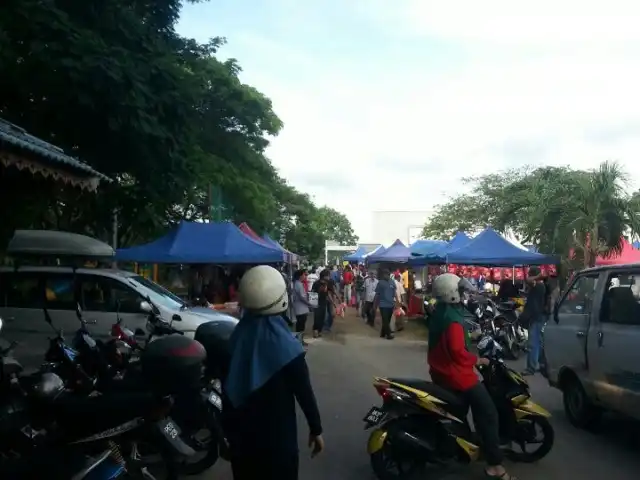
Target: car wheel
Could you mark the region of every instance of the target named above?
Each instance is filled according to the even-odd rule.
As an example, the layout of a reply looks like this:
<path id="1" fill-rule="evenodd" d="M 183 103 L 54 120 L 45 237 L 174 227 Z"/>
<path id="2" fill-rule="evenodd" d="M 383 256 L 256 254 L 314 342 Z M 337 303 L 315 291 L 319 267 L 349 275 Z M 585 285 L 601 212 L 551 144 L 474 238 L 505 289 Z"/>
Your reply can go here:
<path id="1" fill-rule="evenodd" d="M 563 400 L 565 412 L 571 424 L 579 428 L 590 429 L 596 426 L 599 422 L 602 415 L 602 409 L 596 406 L 592 403 L 582 385 L 578 379 L 574 377 L 568 380 L 563 388 Z"/>

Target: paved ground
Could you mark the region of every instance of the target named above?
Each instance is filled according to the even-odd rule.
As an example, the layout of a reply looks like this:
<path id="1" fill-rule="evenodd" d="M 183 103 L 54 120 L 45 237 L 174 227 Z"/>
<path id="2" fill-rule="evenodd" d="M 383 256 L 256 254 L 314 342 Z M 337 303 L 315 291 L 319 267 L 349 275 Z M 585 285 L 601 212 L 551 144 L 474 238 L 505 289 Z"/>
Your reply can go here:
<path id="1" fill-rule="evenodd" d="M 373 375 L 425 376 L 426 343 L 415 339 L 415 332 L 402 333 L 393 341 L 381 340 L 367 327 L 354 318 L 347 318 L 338 324 L 336 336 L 311 344 L 307 356 L 312 373 L 314 385 L 322 413 L 325 432 L 326 450 L 321 456 L 313 460 L 309 459 L 304 450 L 301 456 L 301 480 L 374 480 L 365 448 L 368 433 L 363 430 L 362 418 L 370 406 L 381 403 L 371 384 Z M 563 414 L 561 396 L 539 376 L 531 380 L 533 398 L 553 413 L 552 422 L 556 430 L 556 441 L 553 451 L 537 465 L 510 465 L 510 469 L 522 480 L 576 478 L 582 480 L 630 480 L 639 478 L 640 466 L 640 427 L 636 424 L 620 419 L 611 418 L 605 421 L 602 433 L 592 434 L 578 430 L 569 425 Z M 229 468 L 223 461 L 201 477 L 197 480 L 231 480 Z M 446 476 L 448 480 L 483 479 L 481 466 Z M 302 414 L 299 414 L 301 446 L 307 433 Z"/>

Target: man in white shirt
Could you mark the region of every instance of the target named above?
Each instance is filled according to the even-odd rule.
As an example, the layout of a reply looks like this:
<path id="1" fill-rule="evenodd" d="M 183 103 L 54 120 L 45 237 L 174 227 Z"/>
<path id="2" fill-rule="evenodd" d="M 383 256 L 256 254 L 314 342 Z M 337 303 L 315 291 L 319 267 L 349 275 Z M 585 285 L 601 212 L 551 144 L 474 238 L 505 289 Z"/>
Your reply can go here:
<path id="1" fill-rule="evenodd" d="M 368 271 L 366 277 L 364 281 L 364 307 L 365 317 L 366 321 L 369 326 L 373 327 L 375 322 L 375 316 L 374 301 L 376 294 L 376 289 L 378 281 L 374 272 Z"/>
<path id="2" fill-rule="evenodd" d="M 316 272 L 316 267 L 312 266 L 308 274 L 307 275 L 307 279 L 309 287 L 309 289 L 311 289 L 314 283 L 319 279 L 319 275 Z"/>
<path id="3" fill-rule="evenodd" d="M 402 278 L 400 274 L 396 274 L 394 278 L 396 286 L 396 301 L 398 305 L 403 305 L 406 298 L 406 291 L 403 284 Z M 397 317 L 393 314 L 391 322 L 391 327 L 393 331 L 402 331 L 404 328 L 404 321 L 403 317 Z"/>

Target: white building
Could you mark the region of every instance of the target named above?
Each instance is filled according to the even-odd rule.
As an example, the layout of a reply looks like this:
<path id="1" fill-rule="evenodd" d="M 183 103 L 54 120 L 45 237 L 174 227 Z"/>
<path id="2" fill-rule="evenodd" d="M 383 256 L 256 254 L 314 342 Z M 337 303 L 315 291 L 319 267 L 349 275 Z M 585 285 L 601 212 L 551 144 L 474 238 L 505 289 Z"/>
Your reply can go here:
<path id="1" fill-rule="evenodd" d="M 419 239 L 423 228 L 430 217 L 434 212 L 432 211 L 374 211 L 372 214 L 372 235 L 371 240 L 382 243 L 387 247 L 397 239 L 408 245 Z"/>

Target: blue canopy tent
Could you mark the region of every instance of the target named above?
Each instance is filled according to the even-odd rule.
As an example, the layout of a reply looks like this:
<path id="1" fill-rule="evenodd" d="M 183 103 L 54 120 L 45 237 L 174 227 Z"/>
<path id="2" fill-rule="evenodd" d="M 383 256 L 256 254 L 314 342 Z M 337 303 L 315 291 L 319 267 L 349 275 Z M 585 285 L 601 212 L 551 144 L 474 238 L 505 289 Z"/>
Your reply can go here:
<path id="1" fill-rule="evenodd" d="M 503 266 L 532 265 L 557 264 L 558 260 L 556 256 L 537 253 L 519 248 L 492 229 L 488 228 L 458 249 L 434 255 L 441 258 L 442 263 L 468 265 Z"/>
<path id="2" fill-rule="evenodd" d="M 171 263 L 175 264 L 218 263 L 228 264 L 233 263 L 274 263 L 287 261 L 285 252 L 258 242 L 245 235 L 238 227 L 231 223 L 201 223 L 182 221 L 178 226 L 165 236 L 147 244 L 116 250 L 116 261 L 128 261 L 144 263 Z"/>
<path id="3" fill-rule="evenodd" d="M 362 246 L 359 246 L 356 250 L 356 251 L 344 257 L 343 260 L 350 262 L 361 262 L 364 258 L 367 252 L 366 247 Z"/>
<path id="4" fill-rule="evenodd" d="M 640 249 L 640 241 L 635 241 L 637 242 L 633 242 L 632 246 L 637 249 Z"/>
<path id="5" fill-rule="evenodd" d="M 406 246 L 398 239 L 382 253 L 377 252 L 367 257 L 367 263 L 381 263 L 385 262 L 394 263 L 406 263 L 410 255 L 410 249 Z"/>
<path id="6" fill-rule="evenodd" d="M 409 264 L 412 266 L 422 266 L 432 264 L 444 263 L 442 260 L 443 256 L 450 252 L 462 247 L 471 241 L 471 238 L 463 232 L 458 231 L 449 242 L 434 250 L 429 251 L 417 252 L 418 256 L 412 251 L 412 256 L 409 260 Z"/>
<path id="7" fill-rule="evenodd" d="M 441 240 L 434 240 L 420 239 L 410 245 L 410 251 L 412 256 L 419 255 L 423 255 L 435 252 L 445 247 L 449 243 Z"/>
<path id="8" fill-rule="evenodd" d="M 281 246 L 278 242 L 271 238 L 268 234 L 264 234 L 262 237 L 268 244 L 283 252 L 287 255 L 287 263 L 294 263 L 298 261 L 298 255 L 291 252 Z"/>

